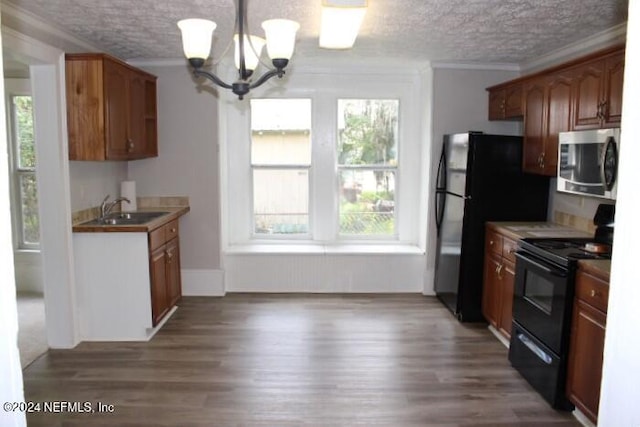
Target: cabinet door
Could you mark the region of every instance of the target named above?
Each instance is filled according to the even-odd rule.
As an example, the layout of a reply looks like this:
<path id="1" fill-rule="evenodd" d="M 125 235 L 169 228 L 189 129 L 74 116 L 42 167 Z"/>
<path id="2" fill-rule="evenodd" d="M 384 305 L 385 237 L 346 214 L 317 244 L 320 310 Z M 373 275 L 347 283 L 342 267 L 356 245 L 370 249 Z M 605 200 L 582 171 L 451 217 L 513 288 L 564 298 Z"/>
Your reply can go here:
<path id="1" fill-rule="evenodd" d="M 621 122 L 622 104 L 623 79 L 624 75 L 625 53 L 623 51 L 607 58 L 605 62 L 604 89 L 603 118 L 602 127 L 606 128 L 613 127 L 619 127 Z"/>
<path id="2" fill-rule="evenodd" d="M 500 316 L 498 324 L 498 330 L 509 339 L 511 335 L 512 323 L 513 300 L 515 280 L 515 265 L 503 259 L 503 267 L 500 272 L 500 287 L 501 295 Z"/>
<path id="3" fill-rule="evenodd" d="M 504 119 L 505 97 L 505 93 L 504 89 L 494 89 L 489 92 L 489 120 L 500 120 Z"/>
<path id="4" fill-rule="evenodd" d="M 601 118 L 601 105 L 603 93 L 604 71 L 605 64 L 603 59 L 578 67 L 574 72 L 574 76 L 573 129 L 577 130 L 592 129 L 600 128 Z"/>
<path id="5" fill-rule="evenodd" d="M 128 91 L 129 71 L 126 67 L 118 63 L 107 60 L 104 60 L 105 113 L 106 133 L 106 156 L 107 160 L 127 160 L 129 153 L 127 138 L 128 128 L 129 100 Z"/>
<path id="6" fill-rule="evenodd" d="M 527 84 L 524 91 L 525 103 L 523 159 L 523 170 L 526 172 L 539 174 L 542 170 L 541 165 L 541 159 L 544 152 L 545 120 L 545 83 L 541 78 Z"/>
<path id="7" fill-rule="evenodd" d="M 546 99 L 546 127 L 544 141 L 544 152 L 541 165 L 543 170 L 543 174 L 554 177 L 557 175 L 558 152 L 558 141 L 559 133 L 571 130 L 571 99 L 572 81 L 569 75 L 557 74 L 549 79 L 547 88 Z"/>
<path id="8" fill-rule="evenodd" d="M 579 299 L 575 299 L 568 367 L 567 396 L 592 422 L 597 423 L 601 380 L 606 318 L 605 314 Z"/>
<path id="9" fill-rule="evenodd" d="M 501 302 L 500 285 L 499 272 L 503 265 L 500 262 L 500 258 L 488 252 L 485 253 L 484 277 L 483 284 L 482 307 L 482 313 L 486 320 L 493 326 L 497 328 L 500 316 L 500 306 Z"/>
<path id="10" fill-rule="evenodd" d="M 167 287 L 166 260 L 165 245 L 155 250 L 151 255 L 150 265 L 151 281 L 151 286 L 152 318 L 152 323 L 155 327 L 157 324 L 167 312 L 169 308 L 168 301 Z"/>
<path id="11" fill-rule="evenodd" d="M 523 93 L 521 84 L 515 84 L 515 85 L 508 87 L 505 91 L 504 114 L 505 118 L 518 118 L 523 116 L 523 110 L 522 99 Z"/>
<path id="12" fill-rule="evenodd" d="M 129 82 L 129 106 L 130 110 L 128 120 L 127 150 L 130 158 L 140 158 L 144 156 L 147 150 L 146 146 L 145 129 L 145 80 L 143 76 L 131 70 Z"/>
<path id="13" fill-rule="evenodd" d="M 178 302 L 181 297 L 181 286 L 180 265 L 179 242 L 179 238 L 175 238 L 167 243 L 165 252 L 166 254 L 166 273 L 168 301 L 168 307 L 171 308 Z"/>

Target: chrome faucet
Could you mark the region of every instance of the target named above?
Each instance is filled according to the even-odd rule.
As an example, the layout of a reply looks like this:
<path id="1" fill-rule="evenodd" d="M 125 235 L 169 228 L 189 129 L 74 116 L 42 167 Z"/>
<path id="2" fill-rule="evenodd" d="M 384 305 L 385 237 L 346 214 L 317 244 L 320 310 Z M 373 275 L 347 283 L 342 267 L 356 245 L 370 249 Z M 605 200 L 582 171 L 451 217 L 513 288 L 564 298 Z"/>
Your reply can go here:
<path id="1" fill-rule="evenodd" d="M 124 202 L 130 203 L 129 199 L 125 197 L 120 197 L 112 201 L 108 202 L 110 195 L 107 195 L 103 200 L 100 206 L 100 220 L 104 219 L 111 211 L 117 203 Z"/>

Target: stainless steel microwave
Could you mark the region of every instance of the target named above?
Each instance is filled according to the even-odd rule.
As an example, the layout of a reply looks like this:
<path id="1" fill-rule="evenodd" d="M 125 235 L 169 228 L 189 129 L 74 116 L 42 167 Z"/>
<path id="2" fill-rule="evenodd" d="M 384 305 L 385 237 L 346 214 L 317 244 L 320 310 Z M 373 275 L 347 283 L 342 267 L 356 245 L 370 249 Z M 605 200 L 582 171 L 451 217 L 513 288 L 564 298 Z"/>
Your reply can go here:
<path id="1" fill-rule="evenodd" d="M 559 133 L 557 191 L 615 200 L 617 187 L 617 172 L 620 144 L 620 128 L 564 132 Z"/>

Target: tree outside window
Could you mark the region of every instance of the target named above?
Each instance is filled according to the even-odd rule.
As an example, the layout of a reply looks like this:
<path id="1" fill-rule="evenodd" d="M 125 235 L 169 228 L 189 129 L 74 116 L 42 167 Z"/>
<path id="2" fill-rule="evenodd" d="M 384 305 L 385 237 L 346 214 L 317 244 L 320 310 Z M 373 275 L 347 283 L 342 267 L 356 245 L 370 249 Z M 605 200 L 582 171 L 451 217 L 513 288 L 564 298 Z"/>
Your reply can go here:
<path id="1" fill-rule="evenodd" d="M 19 217 L 18 244 L 20 248 L 27 249 L 37 248 L 39 244 L 39 225 L 37 187 L 35 171 L 36 163 L 32 97 L 24 95 L 13 95 L 11 99 L 11 108 L 13 119 L 13 176 L 17 207 L 17 216 Z"/>
<path id="2" fill-rule="evenodd" d="M 377 236 L 389 236 L 396 234 L 395 213 L 395 190 L 397 171 L 398 122 L 399 100 L 349 99 L 338 101 L 338 163 L 340 194 L 339 217 L 339 234 L 344 235 Z"/>

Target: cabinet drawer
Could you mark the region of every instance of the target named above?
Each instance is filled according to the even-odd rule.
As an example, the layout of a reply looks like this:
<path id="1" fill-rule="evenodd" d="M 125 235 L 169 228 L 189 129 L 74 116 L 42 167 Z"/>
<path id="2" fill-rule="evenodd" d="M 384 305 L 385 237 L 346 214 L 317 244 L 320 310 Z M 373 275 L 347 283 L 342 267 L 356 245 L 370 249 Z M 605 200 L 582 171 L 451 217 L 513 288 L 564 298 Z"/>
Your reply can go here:
<path id="1" fill-rule="evenodd" d="M 502 246 L 502 256 L 506 259 L 514 263 L 516 261 L 515 257 L 515 253 L 517 249 L 517 242 L 514 240 L 506 237 L 502 237 L 503 241 Z"/>
<path id="2" fill-rule="evenodd" d="M 503 237 L 495 231 L 488 229 L 486 235 L 485 244 L 485 248 L 486 252 L 495 254 L 500 257 L 502 254 Z"/>
<path id="3" fill-rule="evenodd" d="M 579 271 L 577 277 L 576 297 L 590 305 L 606 313 L 607 309 L 609 287 L 607 283 L 589 274 Z"/>
<path id="4" fill-rule="evenodd" d="M 161 246 L 166 242 L 164 225 L 152 231 L 149 234 L 149 246 L 151 251 L 155 250 Z"/>
<path id="5" fill-rule="evenodd" d="M 167 242 L 178 236 L 179 232 L 178 225 L 178 220 L 175 220 L 170 222 L 163 227 L 164 228 L 165 238 L 165 242 Z"/>

